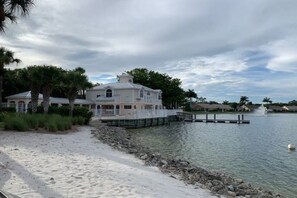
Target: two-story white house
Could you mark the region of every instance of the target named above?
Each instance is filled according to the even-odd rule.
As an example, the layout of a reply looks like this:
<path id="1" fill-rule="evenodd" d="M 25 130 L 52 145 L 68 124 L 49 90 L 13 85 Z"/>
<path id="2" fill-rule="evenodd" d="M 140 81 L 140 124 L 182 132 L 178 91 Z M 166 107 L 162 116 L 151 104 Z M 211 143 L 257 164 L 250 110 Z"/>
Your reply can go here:
<path id="1" fill-rule="evenodd" d="M 133 83 L 133 77 L 127 74 L 123 74 L 118 77 L 118 82 L 101 85 L 92 88 L 86 91 L 86 100 L 93 101 L 96 105 L 92 105 L 92 109 L 96 116 L 129 116 L 148 117 L 147 115 L 157 116 L 163 113 L 162 98 L 162 90 L 155 90 L 142 85 L 136 84 Z"/>
<path id="2" fill-rule="evenodd" d="M 173 115 L 182 110 L 167 110 L 162 107 L 162 91 L 158 89 L 152 89 L 142 85 L 133 83 L 133 77 L 125 73 L 117 77 L 119 82 L 96 86 L 90 89 L 86 90 L 86 99 L 75 99 L 75 106 L 84 106 L 93 112 L 94 116 L 98 116 L 102 119 L 134 119 L 167 117 L 168 116 Z M 29 91 L 6 97 L 7 101 L 7 106 L 15 107 L 17 112 L 27 112 L 31 105 L 31 94 Z M 65 105 L 69 105 L 68 99 L 64 98 L 58 98 L 50 97 L 50 105 L 60 106 Z M 43 100 L 42 94 L 40 94 L 38 104 L 41 105 Z"/>

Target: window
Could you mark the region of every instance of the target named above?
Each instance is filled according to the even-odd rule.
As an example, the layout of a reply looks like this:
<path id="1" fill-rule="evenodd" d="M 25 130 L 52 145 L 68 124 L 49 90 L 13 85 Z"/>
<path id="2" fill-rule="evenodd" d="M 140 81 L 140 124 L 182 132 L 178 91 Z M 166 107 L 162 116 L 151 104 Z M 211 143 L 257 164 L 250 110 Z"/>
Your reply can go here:
<path id="1" fill-rule="evenodd" d="M 161 100 L 162 98 L 162 93 L 161 91 L 158 95 L 158 99 Z"/>
<path id="2" fill-rule="evenodd" d="M 147 92 L 147 95 L 150 95 L 150 92 Z"/>
<path id="3" fill-rule="evenodd" d="M 112 90 L 111 89 L 107 89 L 106 92 L 106 97 L 112 97 Z"/>
<path id="4" fill-rule="evenodd" d="M 143 94 L 143 89 L 141 89 L 140 92 L 140 98 L 143 98 L 143 96 L 144 92 Z"/>
<path id="5" fill-rule="evenodd" d="M 132 106 L 130 105 L 124 105 L 124 109 L 132 109 Z"/>

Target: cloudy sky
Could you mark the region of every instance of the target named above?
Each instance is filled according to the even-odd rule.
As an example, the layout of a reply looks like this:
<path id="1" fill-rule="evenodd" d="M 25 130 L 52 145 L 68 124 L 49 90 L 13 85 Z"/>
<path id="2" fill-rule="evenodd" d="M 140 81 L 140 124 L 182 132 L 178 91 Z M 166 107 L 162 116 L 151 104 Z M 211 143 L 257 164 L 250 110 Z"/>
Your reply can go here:
<path id="1" fill-rule="evenodd" d="M 80 66 L 85 68 L 91 81 L 103 83 L 115 81 L 114 76 L 134 68 L 144 67 L 182 79 L 184 89 L 194 89 L 201 96 L 205 97 L 209 100 L 224 101 L 239 101 L 240 96 L 246 95 L 254 102 L 261 102 L 264 97 L 269 97 L 275 102 L 286 102 L 297 98 L 297 0 L 161 0 L 83 0 L 79 1 L 67 0 L 37 0 L 29 16 L 15 24 L 9 24 L 5 34 L 0 35 L 0 45 L 16 52 L 15 56 L 24 61 L 18 67 L 30 65 L 51 64 L 70 69 Z"/>

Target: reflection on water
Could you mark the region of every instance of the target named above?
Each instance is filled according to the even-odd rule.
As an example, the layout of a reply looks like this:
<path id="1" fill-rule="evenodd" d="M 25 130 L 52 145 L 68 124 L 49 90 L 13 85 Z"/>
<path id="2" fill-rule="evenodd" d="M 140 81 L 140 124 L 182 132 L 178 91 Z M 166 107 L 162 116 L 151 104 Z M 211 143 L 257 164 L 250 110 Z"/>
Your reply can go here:
<path id="1" fill-rule="evenodd" d="M 169 126 L 156 127 L 143 129 L 131 130 L 132 134 L 136 138 L 143 144 L 163 154 L 163 155 L 186 159 L 197 165 L 208 169 L 225 172 L 232 176 L 242 178 L 251 183 L 274 191 L 279 192 L 287 197 L 296 197 L 297 193 L 297 152 L 289 152 L 286 146 L 290 143 L 297 145 L 297 114 L 270 114 L 262 117 L 250 115 L 246 115 L 246 119 L 251 120 L 251 124 L 244 125 L 230 124 L 198 123 L 174 123 Z M 235 115 L 218 115 L 217 118 L 234 118 Z"/>

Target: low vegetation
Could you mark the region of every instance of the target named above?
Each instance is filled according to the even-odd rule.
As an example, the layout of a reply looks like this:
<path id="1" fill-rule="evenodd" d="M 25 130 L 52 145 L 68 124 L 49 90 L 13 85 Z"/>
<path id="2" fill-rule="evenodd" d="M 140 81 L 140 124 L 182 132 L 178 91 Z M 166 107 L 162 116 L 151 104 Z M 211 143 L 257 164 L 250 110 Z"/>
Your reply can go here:
<path id="1" fill-rule="evenodd" d="M 62 131 L 69 130 L 74 125 L 83 125 L 86 123 L 86 119 L 84 117 L 80 116 L 68 117 L 70 116 L 63 116 L 55 114 L 43 115 L 45 114 L 30 114 L 8 113 L 4 113 L 6 114 L 1 114 L 0 121 L 0 127 L 4 128 L 4 130 L 12 130 L 21 131 L 36 130 L 43 129 L 52 132 Z"/>

